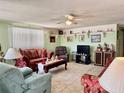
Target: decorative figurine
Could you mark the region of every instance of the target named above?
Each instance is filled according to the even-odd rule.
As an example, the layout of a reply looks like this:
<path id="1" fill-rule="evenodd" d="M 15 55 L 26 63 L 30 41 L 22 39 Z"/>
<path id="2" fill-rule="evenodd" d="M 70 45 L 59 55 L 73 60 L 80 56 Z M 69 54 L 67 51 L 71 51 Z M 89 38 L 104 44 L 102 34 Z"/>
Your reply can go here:
<path id="1" fill-rule="evenodd" d="M 97 49 L 97 51 L 102 51 L 102 47 L 101 44 L 98 44 Z"/>
<path id="2" fill-rule="evenodd" d="M 104 43 L 104 47 L 103 51 L 109 51 L 110 49 L 108 44 L 106 43 Z"/>

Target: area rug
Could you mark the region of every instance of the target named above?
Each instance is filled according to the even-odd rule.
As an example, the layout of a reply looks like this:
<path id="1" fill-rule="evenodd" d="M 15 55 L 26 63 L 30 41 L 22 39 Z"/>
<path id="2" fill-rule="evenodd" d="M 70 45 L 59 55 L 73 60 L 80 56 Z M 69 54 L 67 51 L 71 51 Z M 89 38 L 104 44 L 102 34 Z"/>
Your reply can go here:
<path id="1" fill-rule="evenodd" d="M 52 93 L 83 93 L 83 87 L 81 85 L 81 81 L 80 83 L 81 77 L 82 75 L 86 73 L 94 75 L 98 75 L 103 68 L 104 67 L 96 66 L 92 65 L 94 64 L 88 65 L 80 64 L 73 62 L 69 62 L 67 68 L 67 70 L 64 69 L 64 65 L 54 68 L 50 70 L 50 73 L 52 73 Z"/>

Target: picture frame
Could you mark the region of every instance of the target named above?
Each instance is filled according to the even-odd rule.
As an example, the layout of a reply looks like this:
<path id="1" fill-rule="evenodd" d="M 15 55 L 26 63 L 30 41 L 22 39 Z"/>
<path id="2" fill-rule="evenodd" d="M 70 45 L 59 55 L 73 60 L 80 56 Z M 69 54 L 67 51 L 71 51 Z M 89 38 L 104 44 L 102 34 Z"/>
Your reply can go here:
<path id="1" fill-rule="evenodd" d="M 59 30 L 58 33 L 59 35 L 63 35 L 63 31 L 61 30 Z"/>
<path id="2" fill-rule="evenodd" d="M 73 42 L 73 36 L 69 35 L 71 36 L 67 36 L 67 42 Z"/>
<path id="3" fill-rule="evenodd" d="M 50 43 L 55 43 L 55 36 L 50 36 Z"/>
<path id="4" fill-rule="evenodd" d="M 94 34 L 92 35 L 91 36 L 91 42 L 93 43 L 97 43 L 101 42 L 101 34 Z"/>

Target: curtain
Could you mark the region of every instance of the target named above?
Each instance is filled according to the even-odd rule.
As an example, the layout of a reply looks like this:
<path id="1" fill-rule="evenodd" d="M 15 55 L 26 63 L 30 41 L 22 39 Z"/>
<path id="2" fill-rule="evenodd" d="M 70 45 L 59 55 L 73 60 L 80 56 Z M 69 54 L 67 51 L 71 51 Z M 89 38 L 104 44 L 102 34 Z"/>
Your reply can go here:
<path id="1" fill-rule="evenodd" d="M 44 32 L 41 30 L 34 29 L 22 28 L 16 27 L 12 27 L 10 35 L 11 35 L 11 39 L 10 42 L 12 47 L 17 48 L 43 48 L 44 46 Z"/>

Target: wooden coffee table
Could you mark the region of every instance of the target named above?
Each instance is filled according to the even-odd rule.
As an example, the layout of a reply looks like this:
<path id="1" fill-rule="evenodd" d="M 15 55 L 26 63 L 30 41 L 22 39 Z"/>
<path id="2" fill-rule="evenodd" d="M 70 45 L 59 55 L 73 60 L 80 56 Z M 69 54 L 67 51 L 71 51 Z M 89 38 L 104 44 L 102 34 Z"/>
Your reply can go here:
<path id="1" fill-rule="evenodd" d="M 65 70 L 67 70 L 67 61 L 65 61 L 62 59 L 59 59 L 51 61 L 50 62 L 44 65 L 44 70 L 46 74 L 49 70 L 50 69 L 56 67 L 60 65 L 65 64 Z"/>

